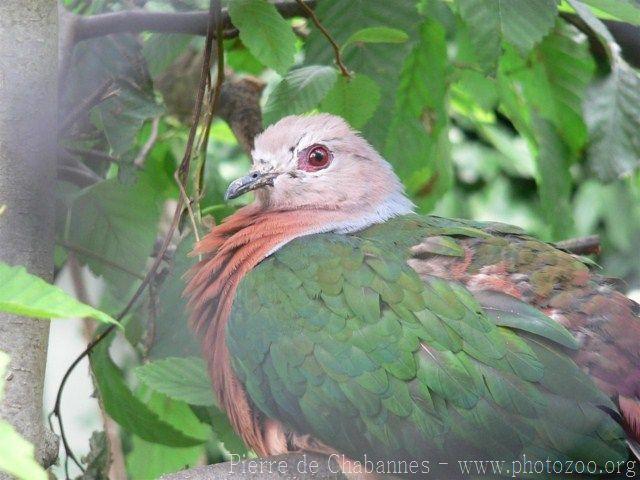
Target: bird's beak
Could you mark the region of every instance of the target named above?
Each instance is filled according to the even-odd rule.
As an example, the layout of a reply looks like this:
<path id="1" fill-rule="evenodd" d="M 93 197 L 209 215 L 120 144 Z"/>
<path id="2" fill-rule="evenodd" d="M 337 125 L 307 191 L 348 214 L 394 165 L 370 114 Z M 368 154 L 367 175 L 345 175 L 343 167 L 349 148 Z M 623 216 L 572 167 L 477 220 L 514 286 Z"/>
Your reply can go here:
<path id="1" fill-rule="evenodd" d="M 266 186 L 273 186 L 273 179 L 279 175 L 272 172 L 263 172 L 253 171 L 247 175 L 233 181 L 229 186 L 225 194 L 225 200 L 228 200 L 236 198 L 245 193 Z"/>

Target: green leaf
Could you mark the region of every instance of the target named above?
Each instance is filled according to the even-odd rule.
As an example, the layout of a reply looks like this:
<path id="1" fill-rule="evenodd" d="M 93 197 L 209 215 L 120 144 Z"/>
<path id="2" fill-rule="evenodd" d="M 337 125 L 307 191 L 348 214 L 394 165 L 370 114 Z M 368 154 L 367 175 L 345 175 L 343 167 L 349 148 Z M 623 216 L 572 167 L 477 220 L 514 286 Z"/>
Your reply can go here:
<path id="1" fill-rule="evenodd" d="M 0 472 L 5 472 L 17 478 L 24 480 L 45 480 L 48 478 L 46 472 L 36 461 L 34 457 L 34 449 L 33 445 L 18 434 L 10 424 L 0 418 Z M 6 370 L 9 363 L 9 356 L 0 350 L 0 401 L 2 397 Z M 0 284 L 4 287 L 4 283 L 0 280 Z"/>
<path id="2" fill-rule="evenodd" d="M 166 70 L 187 48 L 193 37 L 185 34 L 170 34 L 152 33 L 145 41 L 143 46 L 142 53 L 147 62 L 148 69 L 152 77 L 156 77 Z"/>
<path id="3" fill-rule="evenodd" d="M 550 123 L 539 117 L 534 117 L 534 128 L 538 142 L 538 153 L 536 158 L 537 168 L 536 179 L 540 196 L 543 214 L 552 228 L 554 239 L 568 238 L 573 232 L 573 220 L 570 200 L 572 188 L 572 181 L 569 169 L 571 156 L 567 145 L 563 142 L 555 128 Z"/>
<path id="4" fill-rule="evenodd" d="M 540 83 L 542 94 L 548 97 L 550 91 L 552 100 L 551 111 L 541 113 L 559 128 L 564 139 L 574 151 L 578 151 L 583 146 L 587 139 L 587 131 L 582 116 L 582 105 L 586 92 L 587 87 L 593 76 L 595 68 L 595 64 L 589 50 L 588 38 L 572 26 L 559 22 L 553 33 L 545 38 L 538 48 L 540 63 L 545 75 L 536 75 L 534 79 L 541 79 L 546 77 L 546 81 Z"/>
<path id="5" fill-rule="evenodd" d="M 611 180 L 629 174 L 640 166 L 640 138 L 637 134 L 640 128 L 640 76 L 637 71 L 630 67 L 620 55 L 620 50 L 609 30 L 585 5 L 576 0 L 567 0 L 580 17 L 598 37 L 605 48 L 611 63 L 611 72 L 589 88 L 584 104 L 584 113 L 591 140 L 588 153 L 589 162 L 592 168 L 602 180 Z"/>
<path id="6" fill-rule="evenodd" d="M 365 125 L 376 109 L 380 100 L 380 89 L 375 81 L 362 74 L 356 74 L 353 78 L 348 79 L 343 76 L 340 76 L 334 86 L 328 93 L 320 105 L 319 110 L 342 116 L 351 126 L 358 129 Z"/>
<path id="7" fill-rule="evenodd" d="M 259 61 L 253 55 L 242 43 L 239 38 L 226 43 L 225 60 L 228 66 L 236 72 L 245 72 L 255 76 L 259 76 L 263 73 L 265 66 Z M 232 136 L 235 142 L 235 136 Z"/>
<path id="8" fill-rule="evenodd" d="M 515 46 L 524 54 L 528 53 L 553 27 L 557 13 L 557 4 L 555 0 L 457 0 L 461 17 L 471 28 L 474 36 L 477 40 L 478 50 L 485 50 L 495 60 L 500 54 L 500 37 Z"/>
<path id="9" fill-rule="evenodd" d="M 362 29 L 352 34 L 342 46 L 343 51 L 349 45 L 357 43 L 402 43 L 407 41 L 409 37 L 404 31 L 398 29 L 380 26 L 382 27 L 370 27 Z"/>
<path id="10" fill-rule="evenodd" d="M 109 91 L 112 95 L 93 108 L 90 115 L 82 117 L 77 121 L 83 133 L 81 146 L 86 149 L 88 144 L 94 149 L 131 162 L 136 156 L 131 152 L 140 129 L 146 120 L 159 115 L 163 110 L 156 102 L 151 79 L 146 68 L 141 46 L 137 36 L 124 34 L 116 36 L 108 36 L 82 41 L 74 48 L 70 71 L 65 83 L 74 87 L 63 89 L 60 101 L 60 111 L 66 115 L 92 95 L 109 80 L 115 82 Z M 94 125 L 88 124 L 89 118 Z"/>
<path id="11" fill-rule="evenodd" d="M 343 59 L 348 69 L 368 76 L 378 84 L 383 94 L 377 109 L 363 129 L 363 133 L 369 142 L 381 152 L 384 148 L 395 104 L 395 95 L 403 62 L 413 45 L 420 19 L 415 2 L 409 1 L 396 2 L 387 0 L 334 0 L 318 2 L 314 11 L 337 42 L 342 46 L 351 35 L 364 28 L 381 26 L 402 30 L 408 34 L 410 40 L 402 44 L 364 43 L 353 45 L 344 52 Z M 311 33 L 305 43 L 305 63 L 332 65 L 334 60 L 333 51 L 328 47 L 326 38 L 312 25 Z"/>
<path id="12" fill-rule="evenodd" d="M 11 425 L 0 419 L 0 470 L 8 473 L 18 478 L 26 480 L 46 480 L 48 477 L 45 471 L 36 461 L 34 457 L 34 448 L 32 444 L 19 435 Z"/>
<path id="13" fill-rule="evenodd" d="M 426 20 L 421 27 L 420 39 L 407 59 L 401 73 L 401 81 L 396 98 L 396 108 L 392 119 L 386 146 L 384 152 L 404 182 L 410 193 L 424 192 L 425 198 L 420 206 L 424 209 L 429 209 L 438 197 L 447 190 L 452 180 L 452 170 L 449 152 L 448 129 L 448 116 L 446 110 L 446 96 L 447 82 L 446 67 L 447 57 L 444 27 L 432 20 Z"/>
<path id="14" fill-rule="evenodd" d="M 65 318 L 92 318 L 105 323 L 120 325 L 117 321 L 110 316 L 88 305 L 79 302 L 59 288 L 46 282 L 37 276 L 29 274 L 23 266 L 12 267 L 0 262 L 0 265 L 0 311 L 27 317 L 44 319 Z"/>
<path id="15" fill-rule="evenodd" d="M 578 0 L 566 0 L 569 4 L 586 24 L 599 38 L 603 44 L 608 55 L 612 60 L 619 56 L 618 48 L 615 39 L 604 23 L 595 16 L 588 7 Z"/>
<path id="16" fill-rule="evenodd" d="M 590 135 L 590 143 L 588 154 L 590 166 L 602 180 L 609 181 L 631 173 L 640 167 L 640 100 L 640 75 L 621 59 L 614 63 L 610 74 L 590 87 L 584 103 L 585 119 Z"/>
<path id="17" fill-rule="evenodd" d="M 149 442 L 175 447 L 188 447 L 201 444 L 203 440 L 186 434 L 163 420 L 132 393 L 125 382 L 124 374 L 120 369 L 111 359 L 109 353 L 110 341 L 106 340 L 99 343 L 90 356 L 91 364 L 104 410 L 112 418 L 124 429 Z"/>
<path id="18" fill-rule="evenodd" d="M 139 131 L 146 120 L 158 116 L 163 112 L 163 108 L 156 104 L 152 93 L 128 88 L 126 82 L 121 82 L 118 86 L 118 93 L 95 107 L 93 111 L 97 116 L 99 128 L 103 130 L 113 154 L 117 157 L 131 149 L 135 142 Z"/>
<path id="19" fill-rule="evenodd" d="M 268 125 L 273 123 L 285 116 L 304 113 L 316 107 L 332 88 L 337 78 L 337 71 L 332 67 L 317 65 L 295 69 L 288 73 L 276 86 L 269 96 L 264 109 L 264 123 Z"/>
<path id="20" fill-rule="evenodd" d="M 132 451 L 126 456 L 126 469 L 131 478 L 146 479 L 159 478 L 163 475 L 176 472 L 188 468 L 196 466 L 205 453 L 203 446 L 187 447 L 172 447 L 146 441 L 134 435 L 131 440 Z"/>
<path id="21" fill-rule="evenodd" d="M 585 3 L 601 11 L 614 17 L 618 20 L 636 25 L 640 25 L 640 4 L 636 3 L 632 0 L 581 0 Z"/>
<path id="22" fill-rule="evenodd" d="M 69 210 L 65 243 L 71 247 L 82 262 L 87 264 L 95 274 L 103 276 L 113 286 L 125 291 L 136 278 L 144 275 L 146 264 L 155 242 L 160 214 L 160 206 L 152 188 L 148 186 L 145 178 L 140 178 L 135 185 L 125 185 L 114 179 L 104 181 L 87 188 L 78 195 Z"/>
<path id="23" fill-rule="evenodd" d="M 158 298 L 159 302 L 157 315 L 155 319 L 155 334 L 148 356 L 153 360 L 171 357 L 185 357 L 192 356 L 201 358 L 202 354 L 200 346 L 188 324 L 186 301 L 182 294 L 185 287 L 184 276 L 189 268 L 193 265 L 194 261 L 189 255 L 193 248 L 195 238 L 191 235 L 181 241 L 174 255 L 174 265 L 171 273 L 164 281 L 158 292 Z"/>
<path id="24" fill-rule="evenodd" d="M 286 73 L 293 64 L 296 51 L 296 39 L 291 27 L 287 21 L 283 19 L 274 6 L 265 0 L 232 0 L 229 5 L 229 12 L 232 22 L 239 30 L 240 39 L 256 58 L 282 75 Z"/>
<path id="25" fill-rule="evenodd" d="M 213 391 L 204 361 L 200 358 L 196 357 L 181 358 L 177 357 L 171 357 L 140 366 L 135 369 L 135 373 L 139 380 L 155 391 L 162 393 L 175 400 L 180 400 L 193 405 L 210 406 L 215 404 Z"/>
<path id="26" fill-rule="evenodd" d="M 127 471 L 131 478 L 146 479 L 157 478 L 164 474 L 182 470 L 196 465 L 205 453 L 204 444 L 191 447 L 172 447 L 148 442 L 134 435 L 132 439 L 132 451 L 126 456 Z M 143 399 L 148 407 L 164 421 L 188 435 L 205 440 L 211 436 L 211 428 L 200 421 L 185 402 L 175 401 L 163 395 L 143 388 L 138 396 Z"/>

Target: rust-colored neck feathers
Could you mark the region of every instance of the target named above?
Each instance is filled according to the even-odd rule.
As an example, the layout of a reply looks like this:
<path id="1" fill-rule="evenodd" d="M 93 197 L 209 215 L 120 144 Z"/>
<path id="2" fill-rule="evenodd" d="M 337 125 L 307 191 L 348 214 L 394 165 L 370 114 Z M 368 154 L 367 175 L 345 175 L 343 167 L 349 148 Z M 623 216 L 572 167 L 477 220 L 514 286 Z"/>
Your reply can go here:
<path id="1" fill-rule="evenodd" d="M 204 355 L 207 359 L 214 388 L 219 404 L 227 413 L 234 428 L 257 453 L 263 455 L 268 454 L 258 413 L 253 412 L 243 389 L 233 372 L 225 339 L 225 329 L 237 288 L 244 275 L 270 254 L 286 243 L 300 236 L 324 230 L 323 226 L 335 223 L 341 215 L 335 211 L 263 211 L 255 204 L 241 209 L 220 225 L 216 227 L 195 246 L 194 253 L 203 257 L 188 273 L 189 280 L 185 293 L 189 298 L 189 306 L 191 310 L 191 324 L 202 341 Z"/>

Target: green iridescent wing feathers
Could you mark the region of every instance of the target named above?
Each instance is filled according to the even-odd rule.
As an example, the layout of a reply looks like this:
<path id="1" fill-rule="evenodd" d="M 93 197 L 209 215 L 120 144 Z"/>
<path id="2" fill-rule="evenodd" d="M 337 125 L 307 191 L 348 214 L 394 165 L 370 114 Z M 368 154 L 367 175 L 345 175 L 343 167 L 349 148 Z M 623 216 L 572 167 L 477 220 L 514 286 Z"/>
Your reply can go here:
<path id="1" fill-rule="evenodd" d="M 529 458 L 560 458 L 604 461 L 626 459 L 623 432 L 599 406 L 614 407 L 608 400 L 562 351 L 576 346 L 572 336 L 544 314 L 511 297 L 497 295 L 481 303 L 491 305 L 486 310 L 463 285 L 434 277 L 421 278 L 407 264 L 408 249 L 426 237 L 436 238 L 423 246 L 441 255 L 459 256 L 463 253 L 455 238 L 523 233 L 518 229 L 500 224 L 480 224 L 413 215 L 379 225 L 354 235 L 322 234 L 301 238 L 285 246 L 248 274 L 240 285 L 227 328 L 227 340 L 234 368 L 253 403 L 264 413 L 357 459 L 364 453 L 377 458 L 430 458 L 443 460 L 462 452 L 493 458 L 512 458 L 524 454 Z"/>

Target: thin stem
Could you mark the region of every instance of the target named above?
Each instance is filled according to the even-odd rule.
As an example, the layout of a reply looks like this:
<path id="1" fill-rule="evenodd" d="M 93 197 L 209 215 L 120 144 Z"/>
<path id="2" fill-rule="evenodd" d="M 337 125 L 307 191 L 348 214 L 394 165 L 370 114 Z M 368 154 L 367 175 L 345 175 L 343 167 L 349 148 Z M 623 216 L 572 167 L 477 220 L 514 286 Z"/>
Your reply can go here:
<path id="1" fill-rule="evenodd" d="M 351 78 L 351 75 L 343 62 L 339 45 L 334 40 L 329 32 L 320 21 L 313 10 L 302 0 L 295 0 L 297 2 L 316 26 L 327 39 L 333 48 L 335 56 L 335 61 L 344 77 Z"/>
<path id="2" fill-rule="evenodd" d="M 139 168 L 143 166 L 146 158 L 155 145 L 158 138 L 159 129 L 160 117 L 155 117 L 152 122 L 150 135 L 149 137 L 136 157 L 133 163 L 135 166 Z"/>
<path id="3" fill-rule="evenodd" d="M 201 197 L 203 188 L 204 171 L 206 164 L 206 157 L 212 122 L 215 114 L 218 110 L 222 88 L 225 78 L 224 44 L 220 35 L 217 35 L 217 65 L 216 84 L 209 92 L 208 104 L 209 108 L 205 121 L 205 127 L 200 144 L 200 156 L 201 160 L 197 174 L 196 181 L 197 195 L 198 199 Z M 222 19 L 222 9 L 219 4 L 217 15 Z M 218 22 L 218 28 L 221 28 L 221 22 Z"/>
<path id="4" fill-rule="evenodd" d="M 141 275 L 133 271 L 128 269 L 128 268 L 110 260 L 94 252 L 83 247 L 67 243 L 66 241 L 57 240 L 56 243 L 64 248 L 73 252 L 93 258 L 98 261 L 108 266 L 132 276 L 140 280 L 144 280 L 144 276 Z"/>
<path id="5" fill-rule="evenodd" d="M 59 131 L 62 132 L 66 132 L 73 124 L 77 122 L 82 115 L 89 110 L 114 94 L 114 91 L 109 92 L 109 90 L 114 83 L 114 79 L 110 79 L 103 83 L 100 87 L 73 110 L 69 114 L 63 121 Z"/>

